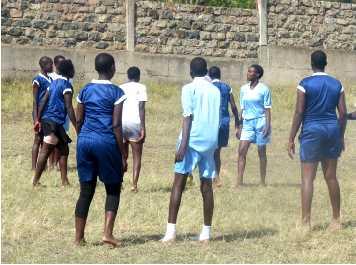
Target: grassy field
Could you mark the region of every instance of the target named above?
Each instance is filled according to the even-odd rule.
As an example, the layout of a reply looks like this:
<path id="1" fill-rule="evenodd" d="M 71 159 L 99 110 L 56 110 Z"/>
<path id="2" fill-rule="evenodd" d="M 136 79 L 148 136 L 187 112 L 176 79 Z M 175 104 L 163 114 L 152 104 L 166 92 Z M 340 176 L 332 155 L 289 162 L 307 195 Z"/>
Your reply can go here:
<path id="1" fill-rule="evenodd" d="M 215 190 L 216 203 L 213 224 L 213 240 L 208 246 L 202 246 L 192 241 L 191 237 L 200 231 L 202 223 L 202 203 L 197 180 L 185 191 L 177 226 L 179 237 L 175 245 L 165 246 L 158 242 L 165 230 L 173 168 L 175 144 L 181 123 L 180 88 L 175 86 L 149 85 L 149 102 L 147 106 L 147 118 L 148 134 L 144 151 L 143 164 L 138 195 L 130 192 L 131 169 L 125 176 L 124 188 L 114 234 L 123 240 L 124 248 L 112 249 L 100 244 L 104 214 L 104 185 L 99 185 L 91 207 L 86 234 L 88 245 L 84 247 L 74 247 L 74 208 L 79 192 L 78 178 L 75 166 L 75 140 L 71 147 L 69 169 L 70 187 L 64 189 L 60 185 L 59 171 L 46 172 L 41 181 L 48 187 L 34 190 L 31 185 L 30 154 L 33 139 L 31 119 L 31 97 L 30 80 L 24 82 L 2 82 L 2 157 L 1 214 L 2 262 L 9 263 L 356 263 L 356 123 L 349 122 L 346 135 L 346 150 L 341 159 L 338 172 L 342 194 L 342 214 L 344 230 L 332 234 L 326 230 L 331 214 L 326 186 L 319 171 L 316 179 L 312 213 L 313 231 L 306 236 L 301 236 L 295 228 L 300 218 L 300 174 L 298 157 L 290 161 L 286 152 L 286 147 L 296 91 L 290 88 L 272 87 L 273 107 L 272 111 L 273 143 L 268 146 L 268 163 L 267 187 L 260 187 L 256 147 L 251 148 L 248 156 L 245 179 L 248 185 L 237 192 L 232 188 L 236 172 L 236 148 L 239 142 L 231 136 L 229 146 L 222 153 L 222 176 L 224 183 L 222 188 Z M 348 107 L 356 110 L 356 86 L 347 90 Z M 71 131 L 71 139 L 76 139 L 75 133 Z M 234 94 L 238 94 L 235 87 Z"/>

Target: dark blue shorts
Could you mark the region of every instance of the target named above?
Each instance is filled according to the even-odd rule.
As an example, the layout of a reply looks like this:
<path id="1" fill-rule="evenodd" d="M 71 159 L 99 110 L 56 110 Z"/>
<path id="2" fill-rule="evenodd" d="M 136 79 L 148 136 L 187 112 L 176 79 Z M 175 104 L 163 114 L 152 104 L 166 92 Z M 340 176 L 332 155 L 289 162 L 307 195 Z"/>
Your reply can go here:
<path id="1" fill-rule="evenodd" d="M 121 183 L 123 180 L 122 157 L 116 142 L 110 141 L 105 141 L 104 139 L 87 137 L 79 136 L 77 143 L 77 168 L 80 182 L 86 182 L 91 181 L 99 176 L 99 178 L 102 182 L 106 184 L 115 183 Z"/>
<path id="2" fill-rule="evenodd" d="M 331 121 L 329 122 L 321 123 L 313 122 L 309 122 L 303 125 L 301 133 L 299 137 L 300 145 L 300 160 L 303 162 L 314 162 L 321 161 L 327 159 L 336 159 L 340 156 L 342 149 L 340 134 L 340 127 L 337 121 Z"/>
<path id="3" fill-rule="evenodd" d="M 218 147 L 226 147 L 228 145 L 229 135 L 229 125 L 221 125 L 219 129 L 218 140 Z"/>

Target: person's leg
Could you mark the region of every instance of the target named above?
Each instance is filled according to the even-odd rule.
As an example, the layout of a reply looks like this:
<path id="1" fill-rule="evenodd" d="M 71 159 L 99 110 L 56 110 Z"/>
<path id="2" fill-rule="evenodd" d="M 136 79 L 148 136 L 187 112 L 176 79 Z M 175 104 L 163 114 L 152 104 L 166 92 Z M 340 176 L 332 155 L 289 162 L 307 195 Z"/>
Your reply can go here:
<path id="1" fill-rule="evenodd" d="M 76 204 L 75 213 L 75 231 L 76 229 L 75 238 L 75 244 L 80 245 L 78 244 L 85 243 L 84 234 L 87 217 L 89 210 L 90 205 L 94 195 L 96 186 L 96 177 L 94 180 L 87 182 L 81 182 L 80 185 L 80 194 L 78 200 Z"/>
<path id="2" fill-rule="evenodd" d="M 143 146 L 143 143 L 130 142 L 131 147 L 132 151 L 133 159 L 133 181 L 132 185 L 133 185 L 131 190 L 135 192 L 138 192 L 138 190 L 137 186 L 140 172 L 141 168 L 141 162 Z"/>
<path id="3" fill-rule="evenodd" d="M 32 148 L 32 170 L 35 170 L 36 168 L 37 161 L 40 147 L 41 143 L 41 139 L 38 133 L 35 133 L 34 140 Z"/>
<path id="4" fill-rule="evenodd" d="M 53 150 L 55 146 L 56 145 L 49 144 L 47 143 L 43 143 L 41 150 L 39 154 L 36 168 L 34 177 L 32 182 L 33 186 L 37 186 L 39 183 L 40 178 L 46 166 L 46 163 L 49 156 Z"/>
<path id="5" fill-rule="evenodd" d="M 115 247 L 117 247 L 121 244 L 120 241 L 113 236 L 113 231 L 116 217 L 118 208 L 119 207 L 121 187 L 121 183 L 115 183 L 111 184 L 105 184 L 106 194 L 105 212 L 104 233 L 102 241 Z"/>
<path id="6" fill-rule="evenodd" d="M 311 228 L 311 222 L 310 224 L 311 214 L 311 209 L 313 193 L 313 183 L 315 178 L 318 165 L 318 162 L 302 162 L 301 165 L 301 171 L 302 178 L 301 193 L 302 215 L 302 225 L 309 229 Z"/>
<path id="7" fill-rule="evenodd" d="M 201 178 L 201 185 L 200 187 L 203 200 L 204 220 L 204 225 L 201 233 L 198 240 L 202 241 L 209 240 L 210 238 L 210 230 L 212 223 L 213 212 L 214 206 L 214 200 L 212 184 L 212 180 L 210 179 L 205 178 Z"/>
<path id="8" fill-rule="evenodd" d="M 169 214 L 168 219 L 167 230 L 165 236 L 160 240 L 163 242 L 167 242 L 175 240 L 175 227 L 178 213 L 181 201 L 182 194 L 185 188 L 186 183 L 188 174 L 185 174 L 175 173 L 174 180 L 171 192 L 169 207 Z"/>
<path id="9" fill-rule="evenodd" d="M 338 181 L 336 176 L 337 164 L 337 159 L 328 159 L 321 162 L 324 175 L 324 177 L 328 187 L 329 195 L 331 203 L 333 215 L 332 216 L 332 222 L 330 225 L 330 229 L 335 230 L 340 229 L 341 227 L 340 214 L 340 189 Z"/>
<path id="10" fill-rule="evenodd" d="M 266 149 L 266 145 L 259 145 L 258 148 L 258 152 L 260 163 L 260 169 L 261 185 L 266 185 L 265 178 L 266 178 L 267 160 Z"/>
<path id="11" fill-rule="evenodd" d="M 221 155 L 220 157 L 221 151 L 221 147 L 219 147 L 215 150 L 214 155 L 215 166 L 216 174 L 216 178 L 214 179 L 214 183 L 216 186 L 217 187 L 221 187 L 222 185 L 221 179 L 220 178 L 221 160 Z"/>
<path id="12" fill-rule="evenodd" d="M 250 141 L 241 140 L 239 144 L 238 153 L 238 171 L 236 187 L 237 188 L 243 185 L 243 178 L 246 162 L 246 156 L 250 145 Z"/>
<path id="13" fill-rule="evenodd" d="M 69 181 L 67 176 L 67 172 L 68 168 L 67 166 L 69 153 L 69 149 L 68 144 L 60 144 L 62 145 L 57 148 L 60 156 L 59 157 L 59 165 L 61 176 L 62 185 L 64 186 L 69 185 Z"/>

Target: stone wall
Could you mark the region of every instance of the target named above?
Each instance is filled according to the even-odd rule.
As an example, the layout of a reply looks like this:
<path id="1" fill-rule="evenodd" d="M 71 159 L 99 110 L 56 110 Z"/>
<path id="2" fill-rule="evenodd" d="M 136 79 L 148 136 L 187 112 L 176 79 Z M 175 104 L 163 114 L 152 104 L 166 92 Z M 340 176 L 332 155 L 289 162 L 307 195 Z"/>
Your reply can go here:
<path id="1" fill-rule="evenodd" d="M 294 47 L 334 49 L 339 49 L 351 51 L 356 49 L 356 4 L 321 1 L 301 0 L 268 0 L 268 44 L 287 47 Z"/>
<path id="2" fill-rule="evenodd" d="M 231 8 L 222 8 L 199 6 L 171 4 L 163 3 L 159 1 L 137 1 L 136 40 L 136 51 L 153 53 L 170 54 L 183 54 L 238 58 L 242 59 L 247 58 L 257 58 L 258 42 L 259 41 L 257 12 L 254 10 Z"/>
<path id="3" fill-rule="evenodd" d="M 99 49 L 115 49 L 120 50 L 125 49 L 125 38 L 126 34 L 125 21 L 125 7 L 122 0 L 51 0 L 47 1 L 35 0 L 2 0 L 1 5 L 1 19 L 2 25 L 1 29 L 2 33 L 1 42 L 7 44 L 11 44 L 37 46 L 43 46 L 56 48 L 65 47 L 86 48 L 93 47 Z"/>

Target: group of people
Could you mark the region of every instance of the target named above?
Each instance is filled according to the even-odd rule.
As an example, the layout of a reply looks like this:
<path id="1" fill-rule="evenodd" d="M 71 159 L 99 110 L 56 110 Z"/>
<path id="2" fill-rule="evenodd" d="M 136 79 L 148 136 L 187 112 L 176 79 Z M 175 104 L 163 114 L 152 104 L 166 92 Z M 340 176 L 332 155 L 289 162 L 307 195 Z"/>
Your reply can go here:
<path id="1" fill-rule="evenodd" d="M 57 78 L 51 78 L 52 60 L 48 57 L 42 57 L 40 61 L 41 73 L 33 80 L 34 102 L 33 113 L 35 136 L 32 161 L 35 171 L 33 186 L 40 185 L 40 178 L 50 155 L 57 153 L 63 184 L 68 184 L 67 171 L 68 145 L 71 141 L 64 127 L 67 115 L 77 133 L 77 167 L 80 185 L 80 192 L 75 211 L 75 244 L 85 243 L 84 233 L 89 207 L 95 192 L 97 177 L 105 184 L 106 193 L 104 234 L 103 242 L 119 247 L 120 243 L 113 235 L 113 228 L 119 204 L 123 175 L 127 168 L 128 146 L 131 145 L 133 156 L 133 182 L 132 191 L 138 192 L 137 183 L 139 177 L 143 144 L 146 136 L 145 121 L 145 103 L 147 99 L 146 87 L 140 83 L 140 71 L 136 66 L 128 69 L 128 82 L 118 87 L 111 82 L 116 70 L 114 57 L 107 53 L 99 53 L 95 59 L 95 69 L 99 76 L 81 89 L 77 98 L 77 107 L 75 112 L 72 105 L 73 88 L 70 80 L 74 77 L 74 67 L 71 60 L 54 58 Z M 167 228 L 162 242 L 173 242 L 176 237 L 176 222 L 182 195 L 187 179 L 195 168 L 199 167 L 200 185 L 203 200 L 204 222 L 201 232 L 197 239 L 202 243 L 210 240 L 214 204 L 213 183 L 221 187 L 220 170 L 221 166 L 220 151 L 228 144 L 230 123 L 229 104 L 234 116 L 235 135 L 240 141 L 238 151 L 238 171 L 236 183 L 237 189 L 242 185 L 247 153 L 251 143 L 257 144 L 260 161 L 261 184 L 265 185 L 267 163 L 266 146 L 271 140 L 271 107 L 272 103 L 270 89 L 260 81 L 264 72 L 263 68 L 256 64 L 250 66 L 247 73 L 248 83 L 240 88 L 240 106 L 241 110 L 239 114 L 230 86 L 221 80 L 221 71 L 216 65 L 208 69 L 206 60 L 198 56 L 190 62 L 190 74 L 193 81 L 182 88 L 181 100 L 183 112 L 183 125 L 177 144 L 175 159 L 175 174 L 170 198 Z M 347 114 L 344 89 L 339 81 L 325 73 L 326 55 L 323 51 L 314 51 L 311 56 L 311 64 L 314 74 L 302 80 L 298 87 L 296 108 L 289 139 L 288 152 L 292 158 L 295 150 L 294 140 L 301 124 L 300 145 L 300 157 L 302 165 L 302 225 L 309 228 L 313 185 L 318 163 L 320 160 L 329 190 L 333 212 L 332 229 L 340 229 L 340 193 L 336 175 L 337 160 L 344 146 L 344 135 L 347 119 L 356 119 L 356 112 Z"/>

